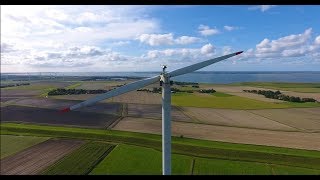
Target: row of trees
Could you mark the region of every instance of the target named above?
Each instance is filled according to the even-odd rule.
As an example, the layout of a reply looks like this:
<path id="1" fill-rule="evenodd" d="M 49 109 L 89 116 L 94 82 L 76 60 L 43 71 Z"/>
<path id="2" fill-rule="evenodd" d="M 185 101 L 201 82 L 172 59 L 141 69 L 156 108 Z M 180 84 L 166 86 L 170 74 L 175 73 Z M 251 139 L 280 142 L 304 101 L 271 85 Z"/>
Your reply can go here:
<path id="1" fill-rule="evenodd" d="M 252 93 L 264 95 L 267 98 L 277 99 L 285 101 L 294 102 L 316 102 L 316 100 L 312 98 L 303 98 L 292 96 L 285 95 L 283 94 L 279 91 L 273 91 L 267 90 L 269 91 L 263 90 L 244 90 L 242 91 Z"/>
<path id="2" fill-rule="evenodd" d="M 152 90 L 148 89 L 139 89 L 136 91 L 142 91 L 156 93 L 161 93 L 162 91 L 161 87 L 157 88 L 158 87 L 153 87 L 153 88 Z M 177 88 L 171 88 L 171 90 L 173 93 L 178 92 L 182 92 L 193 93 L 193 91 L 191 90 L 181 90 Z"/>
<path id="3" fill-rule="evenodd" d="M 180 85 L 199 85 L 199 83 L 189 82 L 182 82 L 174 81 L 173 84 Z"/>
<path id="4" fill-rule="evenodd" d="M 213 89 L 202 89 L 197 91 L 200 93 L 213 93 L 217 92 Z"/>
<path id="5" fill-rule="evenodd" d="M 17 86 L 30 85 L 30 83 L 18 83 L 14 84 L 5 84 L 0 86 L 0 88 L 12 87 Z"/>
<path id="6" fill-rule="evenodd" d="M 107 90 L 100 90 L 102 89 L 94 90 L 77 89 L 71 89 L 57 88 L 59 89 L 55 89 L 48 92 L 49 97 L 50 96 L 59 95 L 65 95 L 82 94 L 99 94 L 104 93 L 109 91 Z"/>

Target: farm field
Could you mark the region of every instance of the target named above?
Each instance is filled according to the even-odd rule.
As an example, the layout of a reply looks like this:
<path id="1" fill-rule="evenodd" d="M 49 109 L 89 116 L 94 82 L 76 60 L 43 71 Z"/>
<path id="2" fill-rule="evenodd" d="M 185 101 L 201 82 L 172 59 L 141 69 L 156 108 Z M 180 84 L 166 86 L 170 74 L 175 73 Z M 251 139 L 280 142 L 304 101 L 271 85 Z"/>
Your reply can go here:
<path id="1" fill-rule="evenodd" d="M 148 175 L 157 174 L 162 174 L 162 169 L 161 152 L 150 148 L 121 144 L 116 147 L 103 161 L 94 168 L 90 174 L 96 175 L 111 174 L 117 175 L 144 174 L 150 174 Z M 191 168 L 191 164 L 192 160 L 190 157 L 182 155 L 172 154 L 172 174 L 189 174 Z"/>
<path id="2" fill-rule="evenodd" d="M 250 111 L 252 110 L 241 110 L 219 109 L 205 108 L 185 107 L 181 107 L 182 111 L 189 116 L 197 120 L 197 122 L 206 124 L 227 126 L 240 127 L 259 129 L 265 129 L 283 131 L 297 131 L 297 129 L 291 127 L 284 124 L 279 123 L 270 119 L 255 114 Z M 271 114 L 275 109 L 269 109 L 269 110 Z M 308 115 L 306 112 L 301 115 Z M 320 122 L 320 118 L 319 119 Z"/>
<path id="3" fill-rule="evenodd" d="M 256 87 L 243 84 L 239 85 L 232 85 L 200 84 L 200 89 L 214 89 L 219 91 L 213 94 L 191 93 L 172 93 L 172 125 L 174 162 L 180 162 L 174 167 L 173 174 L 319 174 L 320 165 L 320 103 L 293 103 L 265 98 L 265 96 L 242 92 L 243 89 L 275 89 L 267 87 Z M 145 174 L 161 174 L 161 99 L 161 94 L 135 91 L 115 97 L 92 106 L 61 114 L 57 110 L 77 103 L 95 95 L 87 94 L 44 97 L 45 92 L 53 87 L 95 89 L 99 87 L 112 88 L 123 83 L 112 85 L 107 82 L 83 81 L 74 81 L 59 85 L 58 82 L 40 82 L 29 88 L 23 87 L 7 88 L 1 89 L 1 111 L 1 136 L 16 135 L 21 135 L 16 137 L 35 139 L 39 137 L 46 137 L 42 140 L 28 146 L 22 145 L 28 141 L 17 141 L 23 148 L 5 146 L 11 154 L 2 157 L 1 162 L 42 144 L 58 138 L 82 139 L 86 141 L 96 141 L 80 145 L 54 160 L 46 163 L 38 159 L 37 162 L 45 163 L 44 168 L 36 166 L 37 170 L 28 168 L 24 170 L 7 170 L 8 174 L 22 174 L 26 173 L 37 174 L 138 174 L 144 169 L 149 168 Z M 303 97 L 319 97 L 320 92 L 295 92 L 291 90 L 281 90 L 285 94 Z M 173 87 L 185 90 L 199 90 L 189 85 L 184 87 L 175 85 Z M 117 146 L 113 150 L 101 145 L 105 143 Z M 158 83 L 149 86 L 145 88 L 159 87 Z M 151 159 L 151 164 L 141 162 L 147 159 Z M 117 165 L 110 168 L 110 161 Z M 298 87 L 302 88 L 318 88 L 316 87 Z M 76 166 L 80 168 L 67 169 Z M 121 158 L 119 154 L 126 154 Z M 19 122 L 19 124 L 7 122 Z"/>
<path id="4" fill-rule="evenodd" d="M 250 110 L 252 113 L 271 119 L 280 123 L 283 124 L 293 127 L 297 129 L 308 131 L 320 132 L 320 116 L 314 113 L 316 113 L 320 112 L 320 108 L 292 108 L 288 109 L 282 109 L 284 110 L 275 109 L 271 111 L 267 110 Z"/>
<path id="5" fill-rule="evenodd" d="M 191 174 L 193 169 L 194 175 L 198 157 L 210 160 L 225 160 L 224 164 L 230 164 L 234 167 L 239 167 L 239 163 L 244 165 L 252 163 L 253 164 L 261 163 L 270 165 L 271 164 L 282 168 L 278 173 L 286 174 L 303 173 L 310 174 L 317 173 L 320 169 L 320 156 L 319 151 L 314 151 L 263 146 L 251 145 L 199 140 L 194 139 L 173 137 L 173 145 L 174 161 L 176 161 L 175 155 L 182 156 L 183 164 L 189 164 L 190 160 L 194 160 L 194 169 L 189 166 L 187 174 Z M 159 162 L 161 162 L 161 136 L 156 135 L 127 132 L 115 131 L 95 130 L 79 128 L 60 127 L 16 124 L 5 124 L 1 123 L 1 134 L 19 134 L 38 135 L 56 137 L 81 138 L 98 140 L 102 142 L 104 141 L 121 143 L 116 147 L 129 146 L 123 143 L 135 144 L 135 150 L 126 150 L 122 152 L 117 166 L 125 161 L 125 167 L 131 174 L 136 174 L 139 168 L 145 165 L 133 162 L 145 162 L 140 158 L 145 158 L 153 160 L 147 162 L 156 162 L 154 154 L 158 154 L 159 158 Z M 99 167 L 104 166 L 104 171 L 101 170 L 100 173 L 107 174 L 106 169 L 111 160 L 106 160 L 114 152 L 115 148 L 105 159 L 95 167 Z M 217 165 L 217 167 L 221 167 L 217 174 L 239 174 L 242 170 L 237 172 L 233 171 L 229 172 L 229 170 Z M 180 165 L 172 171 L 186 173 L 185 167 Z M 154 174 L 155 165 L 148 164 L 153 170 L 145 174 Z M 79 160 L 76 158 L 64 158 L 71 160 L 70 163 Z M 211 174 L 210 166 L 207 166 L 207 173 Z M 118 169 L 112 166 L 114 172 L 120 173 Z M 125 158 L 130 156 L 130 162 Z M 210 162 L 214 168 L 215 163 Z M 243 169 L 251 169 L 244 166 Z M 259 170 L 254 174 L 260 174 Z M 80 154 L 75 152 L 70 154 Z M 177 158 L 181 163 L 181 158 Z M 133 171 L 130 169 L 138 169 Z M 293 166 L 298 168 L 292 168 Z M 252 167 L 252 165 L 247 166 Z"/>
<path id="6" fill-rule="evenodd" d="M 105 128 L 112 124 L 115 120 L 119 118 L 119 116 L 108 114 L 95 113 L 83 112 L 72 111 L 68 113 L 62 113 L 54 109 L 49 109 L 32 107 L 28 107 L 9 105 L 11 106 L 6 106 L 1 108 L 1 122 L 22 122 L 42 124 L 61 125 L 73 126 L 82 127 L 101 128 Z M 90 121 L 87 120 L 90 119 Z"/>
<path id="7" fill-rule="evenodd" d="M 108 90 L 114 88 L 119 85 L 122 85 L 126 83 L 133 82 L 132 80 L 125 80 L 123 81 L 83 81 L 76 86 L 75 89 L 89 89 L 87 90 L 96 89 L 103 89 Z"/>
<path id="8" fill-rule="evenodd" d="M 1 159 L 14 154 L 20 151 L 37 144 L 47 140 L 48 139 L 50 138 L 46 137 L 41 137 L 23 136 L 18 136 L 6 135 L 2 135 L 0 136 L 1 140 L 1 145 L 0 149 L 1 153 Z"/>
<path id="9" fill-rule="evenodd" d="M 64 100 L 48 98 L 25 98 L 16 101 L 11 105 L 25 106 L 43 108 L 53 109 L 60 110 L 66 107 L 69 107 L 78 103 L 79 103 L 83 101 L 75 100 Z M 74 111 L 90 112 L 99 113 L 103 113 L 117 115 L 121 114 L 121 106 L 123 106 L 119 103 L 97 103 L 97 104 L 80 109 Z"/>
<path id="10" fill-rule="evenodd" d="M 316 150 L 320 150 L 320 133 L 289 132 L 281 131 L 275 131 L 256 129 L 241 128 L 235 127 L 219 126 L 215 126 L 203 124 L 188 123 L 182 122 L 178 122 L 172 121 L 172 134 L 179 137 L 179 136 L 183 135 L 184 137 L 217 141 L 248 144 L 253 144 L 274 146 L 304 149 Z M 113 129 L 115 130 L 128 131 L 148 133 L 157 134 L 161 134 L 161 121 L 149 119 L 133 118 L 123 118 Z"/>
<path id="11" fill-rule="evenodd" d="M 276 165 L 272 165 L 265 163 L 244 162 L 242 161 L 234 161 L 218 159 L 195 158 L 194 170 L 193 174 L 198 175 L 286 175 L 308 174 L 311 175 L 320 175 L 320 170 L 313 169 L 303 168 L 288 166 Z"/>
<path id="12" fill-rule="evenodd" d="M 320 83 L 294 83 L 276 82 L 244 82 L 242 83 L 235 84 L 237 85 L 240 84 L 241 85 L 257 87 L 265 88 L 269 88 L 279 90 L 289 91 L 307 93 L 320 93 Z"/>
<path id="13" fill-rule="evenodd" d="M 52 164 L 64 156 L 80 146 L 84 142 L 77 140 L 59 140 L 52 139 L 45 141 L 29 148 L 23 151 L 21 151 L 13 156 L 11 156 L 1 159 L 1 175 L 19 174 L 20 175 L 30 175 L 39 173 L 39 172 Z"/>
<path id="14" fill-rule="evenodd" d="M 153 105 L 135 104 L 128 104 L 128 115 L 129 117 L 142 118 L 160 119 L 162 119 L 162 105 Z M 172 120 L 176 121 L 180 121 L 193 122 L 193 121 L 190 117 L 185 115 L 179 108 L 179 107 L 172 106 L 171 110 Z"/>
<path id="15" fill-rule="evenodd" d="M 123 103 L 142 104 L 161 104 L 161 94 L 152 93 L 144 92 L 143 92 L 134 91 L 123 94 L 119 95 L 120 96 L 113 97 L 107 100 L 101 101 L 102 102 L 108 102 Z M 89 98 L 96 96 L 92 94 L 84 94 L 80 95 L 69 95 L 53 96 L 49 98 L 59 99 L 78 100 L 85 100 Z"/>
<path id="16" fill-rule="evenodd" d="M 243 90 L 268 90 L 275 91 L 280 89 L 277 89 L 273 89 L 269 87 L 268 86 L 264 87 L 247 86 L 239 84 L 222 85 L 216 84 L 201 84 L 200 87 L 205 88 L 212 88 L 218 91 L 223 92 L 237 96 L 249 98 L 267 102 L 279 102 L 277 103 L 286 102 L 281 100 L 266 98 L 262 95 L 255 94 L 251 93 L 243 92 Z M 313 98 L 319 101 L 320 101 L 320 93 L 318 92 L 301 92 L 293 91 L 286 89 L 281 89 L 280 90 L 283 94 L 291 96 L 298 96 L 302 98 Z"/>
<path id="17" fill-rule="evenodd" d="M 113 145 L 108 144 L 99 142 L 88 142 L 80 147 L 80 148 L 74 151 L 61 159 L 60 160 L 43 171 L 41 174 L 46 175 L 77 175 L 88 174 L 95 166 L 101 160 L 113 149 Z"/>
<path id="18" fill-rule="evenodd" d="M 300 104 L 296 106 L 298 106 L 303 107 L 304 105 L 307 107 L 315 107 L 320 106 L 320 103 L 305 103 L 307 104 L 300 103 L 280 103 L 276 104 L 276 103 L 265 102 L 247 98 L 236 96 L 223 97 L 219 97 L 208 94 L 203 94 L 199 95 L 194 93 L 193 94 L 185 93 L 176 93 L 172 95 L 172 104 L 178 106 L 196 107 L 207 108 L 216 108 L 239 109 L 261 109 L 280 108 L 284 108 L 295 107 L 295 104 Z"/>

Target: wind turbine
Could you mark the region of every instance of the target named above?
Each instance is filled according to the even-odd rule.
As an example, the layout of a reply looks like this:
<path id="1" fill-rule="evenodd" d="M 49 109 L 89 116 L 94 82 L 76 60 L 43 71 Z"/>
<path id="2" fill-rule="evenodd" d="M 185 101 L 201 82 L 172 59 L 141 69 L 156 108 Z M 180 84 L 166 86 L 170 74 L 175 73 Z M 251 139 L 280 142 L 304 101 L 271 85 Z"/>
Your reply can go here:
<path id="1" fill-rule="evenodd" d="M 233 53 L 205 61 L 194 64 L 180 69 L 175 70 L 171 72 L 166 72 L 165 69 L 167 68 L 165 64 L 163 67 L 163 72 L 159 75 L 134 82 L 128 84 L 99 95 L 82 102 L 61 110 L 62 112 L 66 112 L 80 108 L 86 106 L 91 105 L 100 101 L 132 91 L 146 86 L 155 82 L 160 81 L 160 86 L 162 86 L 162 169 L 163 175 L 171 175 L 171 97 L 170 78 L 173 77 L 193 72 L 202 68 L 239 54 L 240 54 L 244 51 L 239 52 Z"/>

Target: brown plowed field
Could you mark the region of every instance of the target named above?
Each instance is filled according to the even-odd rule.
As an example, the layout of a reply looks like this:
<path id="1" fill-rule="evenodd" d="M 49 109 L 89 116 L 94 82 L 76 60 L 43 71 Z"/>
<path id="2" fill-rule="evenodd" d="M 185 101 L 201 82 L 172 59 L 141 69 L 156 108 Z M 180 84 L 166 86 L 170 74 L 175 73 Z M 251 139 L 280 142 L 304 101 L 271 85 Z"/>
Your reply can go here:
<path id="1" fill-rule="evenodd" d="M 128 116 L 132 117 L 143 118 L 160 119 L 161 121 L 162 117 L 162 105 L 154 105 L 134 104 L 128 104 Z M 182 111 L 177 108 L 178 107 L 172 106 L 171 113 L 172 120 L 177 121 L 182 121 L 193 122 L 193 120 L 189 117 L 182 113 Z"/>
<path id="2" fill-rule="evenodd" d="M 315 150 L 320 150 L 320 133 L 289 132 L 277 131 L 254 129 L 231 127 L 219 126 L 200 124 L 182 122 L 178 122 L 172 121 L 172 135 L 177 136 L 183 135 L 185 137 L 208 140 L 228 142 L 237 143 L 252 144 L 273 146 L 293 148 Z M 118 123 L 113 129 L 118 130 L 149 133 L 157 134 L 161 134 L 161 121 L 148 119 L 136 118 L 132 118 L 128 117 L 130 118 L 125 118 Z"/>
<path id="3" fill-rule="evenodd" d="M 17 106 L 13 106 L 8 106 L 1 108 L 1 122 L 24 122 L 41 124 L 62 125 L 81 127 L 104 128 L 108 127 L 111 124 L 117 119 L 120 117 L 118 116 L 109 114 L 93 113 L 78 111 L 72 111 L 65 113 L 60 113 L 59 111 L 52 109 L 48 109 L 32 107 Z"/>
<path id="4" fill-rule="evenodd" d="M 12 156 L 7 157 L 1 160 L 1 175 L 31 175 L 36 174 L 49 166 L 67 154 L 79 147 L 85 142 L 77 140 L 59 140 L 51 139 L 44 142 L 38 144 L 27 149 Z"/>

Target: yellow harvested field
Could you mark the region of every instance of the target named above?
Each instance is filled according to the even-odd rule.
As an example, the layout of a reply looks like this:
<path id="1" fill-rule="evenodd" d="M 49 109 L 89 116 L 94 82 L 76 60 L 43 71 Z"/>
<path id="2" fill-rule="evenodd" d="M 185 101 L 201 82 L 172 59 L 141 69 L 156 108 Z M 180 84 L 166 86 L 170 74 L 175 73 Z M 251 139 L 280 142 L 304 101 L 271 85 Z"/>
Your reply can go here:
<path id="1" fill-rule="evenodd" d="M 283 109 L 261 110 L 249 110 L 249 112 L 271 119 L 280 123 L 285 124 L 289 126 L 294 127 L 298 129 L 310 131 L 320 132 L 320 118 L 319 111 L 320 113 L 320 108 L 291 108 L 289 109 Z"/>
<path id="2" fill-rule="evenodd" d="M 207 84 L 205 85 L 201 85 L 201 87 L 204 87 L 208 89 L 211 88 L 215 89 L 217 91 L 239 96 L 268 102 L 285 102 L 283 101 L 274 99 L 266 98 L 262 95 L 261 95 L 250 93 L 243 92 L 243 90 L 267 90 L 276 91 L 275 89 L 261 88 L 257 87 L 243 86 L 237 86 L 217 85 L 211 85 Z M 317 100 L 318 101 L 320 101 L 320 93 L 306 93 L 298 92 L 286 91 L 280 90 L 283 94 L 291 96 L 295 96 L 303 98 L 313 98 Z"/>
<path id="3" fill-rule="evenodd" d="M 315 150 L 320 150 L 320 133 L 289 132 L 275 131 L 264 130 L 243 128 L 233 127 L 219 126 L 200 124 L 182 122 L 178 122 L 172 121 L 172 135 L 177 136 L 183 135 L 185 137 L 208 140 L 228 142 L 237 143 L 252 144 L 273 146 L 293 148 Z M 118 130 L 140 132 L 157 134 L 161 134 L 161 121 L 157 120 L 146 119 L 138 118 L 132 118 L 128 117 L 130 118 L 125 118 L 118 123 L 113 129 Z"/>
<path id="4" fill-rule="evenodd" d="M 185 107 L 180 107 L 186 114 L 194 119 L 198 120 L 198 121 L 206 124 L 219 125 L 238 127 L 244 127 L 251 128 L 264 129 L 284 131 L 297 131 L 297 129 L 288 126 L 266 118 L 252 113 L 248 111 L 244 110 L 239 110 L 219 109 L 205 108 Z"/>

